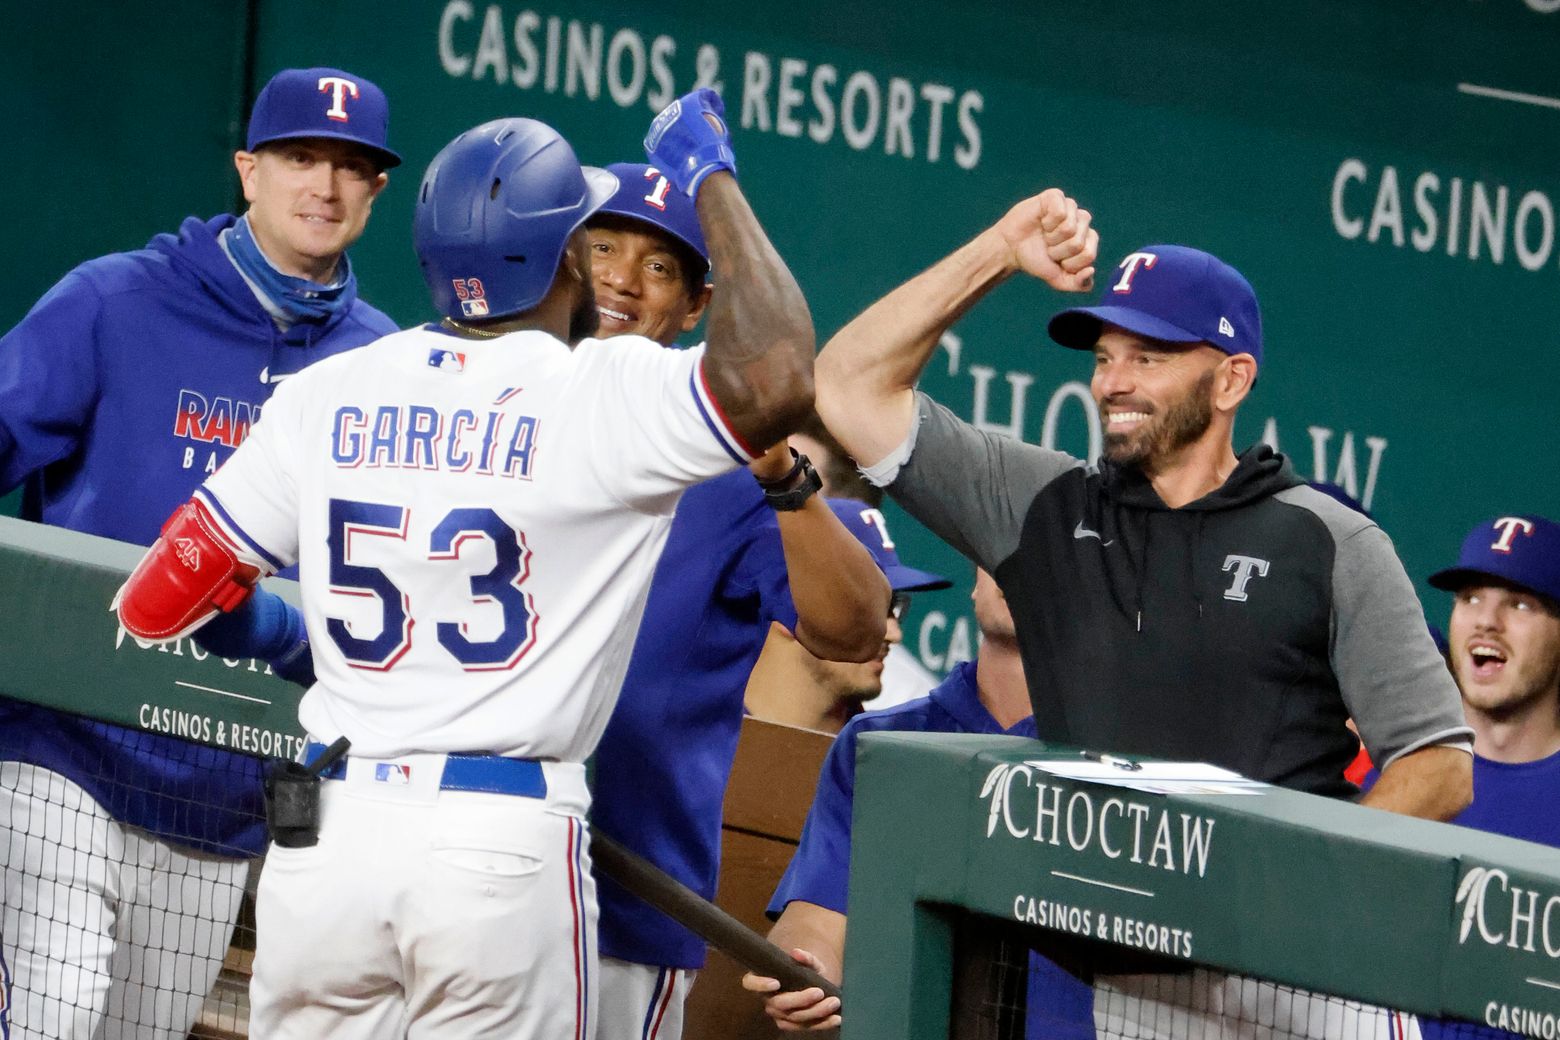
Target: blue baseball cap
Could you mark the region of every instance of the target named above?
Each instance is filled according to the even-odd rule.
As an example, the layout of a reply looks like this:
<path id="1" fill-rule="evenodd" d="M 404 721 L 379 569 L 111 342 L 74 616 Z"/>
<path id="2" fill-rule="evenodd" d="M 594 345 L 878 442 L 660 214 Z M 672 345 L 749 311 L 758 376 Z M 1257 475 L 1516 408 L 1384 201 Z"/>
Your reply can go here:
<path id="1" fill-rule="evenodd" d="M 598 215 L 611 214 L 651 225 L 692 250 L 704 263 L 705 272 L 709 269 L 708 251 L 692 198 L 672 188 L 667 180 L 655 167 L 641 163 L 616 163 L 605 168 L 619 179 L 620 188 L 598 211 Z"/>
<path id="2" fill-rule="evenodd" d="M 950 580 L 932 573 L 909 567 L 901 563 L 881 511 L 862 501 L 838 498 L 825 498 L 826 502 L 840 519 L 844 525 L 870 552 L 886 576 L 893 591 L 898 592 L 924 591 L 947 588 L 953 584 Z"/>
<path id="3" fill-rule="evenodd" d="M 1252 286 L 1237 270 L 1207 252 L 1178 245 L 1149 245 L 1126 255 L 1106 281 L 1097 306 L 1066 309 L 1049 320 L 1048 333 L 1055 342 L 1072 349 L 1093 350 L 1104 322 L 1138 335 L 1171 343 L 1206 342 L 1229 355 L 1248 353 L 1261 365 L 1262 337 L 1259 305 Z"/>
<path id="4" fill-rule="evenodd" d="M 356 143 L 372 154 L 383 170 L 401 165 L 401 157 L 387 147 L 389 113 L 387 100 L 382 90 L 371 81 L 336 68 L 319 67 L 303 69 L 286 69 L 276 74 L 263 88 L 254 103 L 248 127 L 246 150 L 252 151 L 272 142 L 303 138 L 327 138 Z"/>
<path id="5" fill-rule="evenodd" d="M 1436 588 L 1453 591 L 1492 577 L 1526 589 L 1560 603 L 1560 524 L 1532 514 L 1502 516 L 1475 527 L 1464 539 L 1456 566 L 1434 573 L 1428 580 Z"/>

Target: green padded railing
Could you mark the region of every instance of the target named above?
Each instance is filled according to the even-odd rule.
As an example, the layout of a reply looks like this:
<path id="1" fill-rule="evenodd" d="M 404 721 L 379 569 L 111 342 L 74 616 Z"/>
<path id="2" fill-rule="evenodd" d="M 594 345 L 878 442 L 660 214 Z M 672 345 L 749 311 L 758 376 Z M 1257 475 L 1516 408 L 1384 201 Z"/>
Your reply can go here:
<path id="1" fill-rule="evenodd" d="M 944 1040 L 949 1034 L 952 918 L 959 910 L 1055 928 L 1192 963 L 1422 1015 L 1445 1015 L 1474 1022 L 1513 1022 L 1533 1035 L 1554 1035 L 1560 1019 L 1560 850 L 1275 788 L 1252 794 L 1153 794 L 1052 776 L 1031 763 L 1078 760 L 1077 752 L 1017 738 L 929 734 L 871 734 L 861 739 L 855 808 L 845 980 L 847 1040 Z"/>
<path id="2" fill-rule="evenodd" d="M 263 661 L 223 659 L 203 652 L 187 638 L 162 648 L 141 644 L 124 632 L 109 609 L 113 595 L 145 550 L 125 543 L 0 517 L 0 695 L 41 704 L 111 722 L 259 755 L 299 756 L 304 743 L 296 712 L 302 689 L 273 675 Z M 296 583 L 270 578 L 267 587 L 296 603 Z"/>

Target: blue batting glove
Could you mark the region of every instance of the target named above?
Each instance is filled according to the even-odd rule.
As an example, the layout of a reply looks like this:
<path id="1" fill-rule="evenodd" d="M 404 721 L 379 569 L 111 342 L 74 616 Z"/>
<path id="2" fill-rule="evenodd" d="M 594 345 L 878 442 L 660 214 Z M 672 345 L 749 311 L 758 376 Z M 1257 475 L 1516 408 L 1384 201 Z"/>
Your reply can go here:
<path id="1" fill-rule="evenodd" d="M 693 198 L 704 179 L 716 171 L 727 170 L 735 176 L 736 168 L 729 130 L 723 117 L 724 107 L 721 97 L 711 88 L 699 88 L 679 98 L 657 115 L 644 141 L 644 146 L 650 163 L 662 172 L 676 189 Z"/>

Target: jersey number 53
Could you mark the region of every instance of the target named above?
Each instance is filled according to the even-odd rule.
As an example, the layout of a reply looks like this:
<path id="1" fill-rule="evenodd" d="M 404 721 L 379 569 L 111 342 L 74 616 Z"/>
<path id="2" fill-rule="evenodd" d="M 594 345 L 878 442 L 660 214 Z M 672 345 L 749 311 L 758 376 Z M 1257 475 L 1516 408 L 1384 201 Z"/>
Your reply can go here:
<path id="1" fill-rule="evenodd" d="M 426 559 L 459 561 L 464 547 L 483 538 L 494 544 L 496 563 L 489 572 L 469 576 L 472 602 L 495 605 L 502 613 L 502 628 L 493 640 L 471 640 L 463 623 L 434 619 L 437 642 L 468 671 L 505 670 L 514 667 L 535 642 L 535 613 L 530 595 L 519 588 L 527 578 L 531 553 L 521 533 L 514 530 L 490 508 L 464 507 L 451 509 L 432 530 Z M 378 635 L 370 640 L 354 636 L 344 619 L 327 617 L 327 633 L 351 666 L 387 672 L 410 649 L 415 618 L 410 596 L 379 568 L 353 562 L 354 538 L 379 537 L 406 540 L 411 511 L 405 507 L 340 499 L 330 499 L 328 536 L 330 593 L 378 599 L 382 612 L 382 626 Z"/>

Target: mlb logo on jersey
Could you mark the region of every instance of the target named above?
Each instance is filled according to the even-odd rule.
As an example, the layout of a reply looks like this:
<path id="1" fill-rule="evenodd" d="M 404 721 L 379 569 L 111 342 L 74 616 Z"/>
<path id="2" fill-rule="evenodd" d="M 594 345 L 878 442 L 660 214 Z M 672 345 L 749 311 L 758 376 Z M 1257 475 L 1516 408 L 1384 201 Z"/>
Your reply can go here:
<path id="1" fill-rule="evenodd" d="M 402 764 L 381 762 L 375 764 L 375 781 L 396 786 L 404 786 L 410 783 L 411 777 L 411 766 Z"/>
<path id="2" fill-rule="evenodd" d="M 429 350 L 428 366 L 446 371 L 463 372 L 466 358 L 465 354 L 448 349 L 435 347 Z"/>

